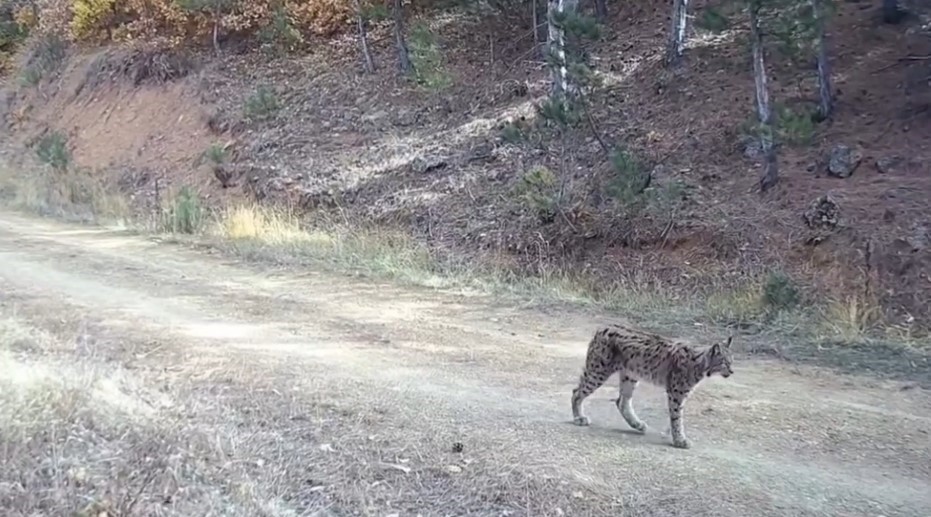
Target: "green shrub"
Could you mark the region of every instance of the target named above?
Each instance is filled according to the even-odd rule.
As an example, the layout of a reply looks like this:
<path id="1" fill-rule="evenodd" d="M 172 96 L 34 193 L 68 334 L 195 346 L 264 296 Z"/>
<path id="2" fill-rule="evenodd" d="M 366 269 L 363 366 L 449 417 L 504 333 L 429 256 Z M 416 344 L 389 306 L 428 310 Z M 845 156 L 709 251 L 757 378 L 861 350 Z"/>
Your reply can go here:
<path id="1" fill-rule="evenodd" d="M 269 118 L 275 115 L 279 111 L 280 107 L 277 97 L 272 89 L 266 86 L 260 86 L 246 101 L 244 109 L 246 117 L 253 120 L 261 120 Z"/>
<path id="2" fill-rule="evenodd" d="M 729 29 L 732 25 L 728 16 L 720 10 L 710 6 L 703 9 L 697 18 L 695 23 L 698 28 L 714 33 L 721 33 Z"/>
<path id="3" fill-rule="evenodd" d="M 641 160 L 631 152 L 621 147 L 613 151 L 610 158 L 612 173 L 607 183 L 606 191 L 609 196 L 622 205 L 628 205 L 635 202 L 643 192 L 649 178 L 649 172 Z"/>
<path id="4" fill-rule="evenodd" d="M 520 125 L 514 122 L 508 122 L 501 128 L 501 136 L 504 141 L 513 144 L 518 144 L 524 140 L 524 132 Z"/>
<path id="5" fill-rule="evenodd" d="M 269 22 L 261 28 L 258 34 L 259 40 L 268 48 L 280 53 L 291 51 L 297 47 L 303 42 L 303 38 L 300 32 L 295 27 L 293 22 L 287 11 L 283 8 L 279 7 L 273 13 Z"/>
<path id="6" fill-rule="evenodd" d="M 434 35 L 424 23 L 417 23 L 412 27 L 409 39 L 411 60 L 414 66 L 415 80 L 418 84 L 430 90 L 442 90 L 451 86 L 453 81 L 445 66 L 445 59 Z"/>
<path id="7" fill-rule="evenodd" d="M 552 221 L 558 209 L 560 195 L 557 176 L 548 168 L 540 166 L 529 170 L 523 174 L 515 188 L 515 193 L 521 204 L 544 222 Z"/>
<path id="8" fill-rule="evenodd" d="M 205 219 L 205 211 L 197 194 L 186 186 L 181 188 L 177 195 L 173 198 L 168 208 L 163 214 L 160 230 L 172 233 L 194 234 L 201 228 Z"/>
<path id="9" fill-rule="evenodd" d="M 18 45 L 24 41 L 29 34 L 29 28 L 20 25 L 16 20 L 12 19 L 0 19 L 0 50 L 11 51 L 15 49 Z"/>
<path id="10" fill-rule="evenodd" d="M 26 55 L 25 64 L 20 74 L 20 83 L 25 86 L 37 86 L 42 78 L 49 73 L 58 70 L 66 56 L 66 42 L 53 33 L 37 39 Z"/>
<path id="11" fill-rule="evenodd" d="M 52 132 L 40 139 L 36 146 L 36 154 L 41 161 L 57 170 L 65 170 L 71 161 L 71 156 L 67 146 L 66 137 L 59 132 Z"/>
<path id="12" fill-rule="evenodd" d="M 794 146 L 808 145 L 812 143 L 815 131 L 815 123 L 811 113 L 804 110 L 797 112 L 787 107 L 781 106 L 776 108 L 776 135 L 779 142 Z"/>
<path id="13" fill-rule="evenodd" d="M 219 165 L 224 163 L 227 161 L 228 155 L 226 147 L 218 143 L 213 143 L 203 154 L 202 159 L 203 159 L 214 165 Z"/>
<path id="14" fill-rule="evenodd" d="M 789 276 L 781 272 L 771 272 L 768 276 L 763 286 L 762 295 L 762 301 L 765 307 L 771 311 L 778 312 L 793 309 L 801 302 L 801 295 L 799 290 Z"/>
<path id="15" fill-rule="evenodd" d="M 537 115 L 543 120 L 551 123 L 560 128 L 566 128 L 573 127 L 580 123 L 582 119 L 582 113 L 577 104 L 566 102 L 560 99 L 552 98 L 548 98 L 536 106 Z"/>
<path id="16" fill-rule="evenodd" d="M 35 67 L 29 67 L 27 66 L 21 70 L 19 77 L 19 81 L 22 86 L 31 87 L 38 85 L 43 76 L 42 71 Z"/>

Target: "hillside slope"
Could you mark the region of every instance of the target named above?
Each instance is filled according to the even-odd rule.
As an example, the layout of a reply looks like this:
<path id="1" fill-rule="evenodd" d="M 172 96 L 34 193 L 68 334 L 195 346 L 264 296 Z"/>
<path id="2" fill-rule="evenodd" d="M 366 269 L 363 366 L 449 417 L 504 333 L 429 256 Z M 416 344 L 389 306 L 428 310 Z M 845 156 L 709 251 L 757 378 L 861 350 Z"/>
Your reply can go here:
<path id="1" fill-rule="evenodd" d="M 363 75 L 352 35 L 338 37 L 302 55 L 276 58 L 231 43 L 222 59 L 201 55 L 187 61 L 120 49 L 70 51 L 62 69 L 33 86 L 7 85 L 7 141 L 15 150 L 32 146 L 52 131 L 65 135 L 75 163 L 112 177 L 146 211 L 168 187 L 192 186 L 213 202 L 252 198 L 411 232 L 441 254 L 495 261 L 496 267 L 541 273 L 555 269 L 581 271 L 606 284 L 625 282 L 672 290 L 708 292 L 729 283 L 754 282 L 771 271 L 782 270 L 819 297 L 882 304 L 891 324 L 909 326 L 931 322 L 931 221 L 926 207 L 931 188 L 927 156 L 931 125 L 927 57 L 931 50 L 917 23 L 882 25 L 871 2 L 843 2 L 831 22 L 829 40 L 838 100 L 835 117 L 816 127 L 808 142 L 781 148 L 782 178 L 777 189 L 762 197 L 756 192 L 758 165 L 741 135 L 753 112 L 752 81 L 744 31 L 737 29 L 716 34 L 695 30 L 682 68 L 667 72 L 659 62 L 668 19 L 665 6 L 618 5 L 606 24 L 606 36 L 589 50 L 606 83 L 593 98 L 593 118 L 604 141 L 625 146 L 653 173 L 654 201 L 635 213 L 619 208 L 604 194 L 612 171 L 608 157 L 591 133 L 581 129 L 566 142 L 566 154 L 545 132 L 528 123 L 548 84 L 544 68 L 514 20 L 447 15 L 427 18 L 438 37 L 452 86 L 439 92 L 424 91 L 404 81 L 395 73 L 390 26 L 376 26 L 372 33 L 378 72 Z M 557 218 L 540 218 L 515 191 L 527 173 L 543 166 L 555 171 L 568 192 Z M 771 92 L 776 102 L 802 111 L 815 97 L 814 73 L 775 57 L 771 61 Z M 802 215 L 817 198 L 828 194 L 841 210 L 837 226 L 808 228 Z M 837 145 L 848 145 L 860 159 L 852 175 L 843 179 L 826 174 L 827 157 Z M 214 144 L 226 148 L 234 188 L 223 188 L 201 156 Z M 504 137 L 513 122 L 526 129 L 519 138 Z M 699 1 L 695 14 L 708 7 Z"/>

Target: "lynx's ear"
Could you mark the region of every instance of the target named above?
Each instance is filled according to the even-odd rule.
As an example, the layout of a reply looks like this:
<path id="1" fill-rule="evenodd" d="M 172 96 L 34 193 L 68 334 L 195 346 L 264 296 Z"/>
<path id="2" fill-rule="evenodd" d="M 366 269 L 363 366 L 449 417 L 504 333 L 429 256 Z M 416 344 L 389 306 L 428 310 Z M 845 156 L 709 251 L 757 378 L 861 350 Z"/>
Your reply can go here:
<path id="1" fill-rule="evenodd" d="M 721 355 L 721 345 L 717 343 L 715 343 L 711 348 L 710 350 L 711 356 L 717 356 Z"/>

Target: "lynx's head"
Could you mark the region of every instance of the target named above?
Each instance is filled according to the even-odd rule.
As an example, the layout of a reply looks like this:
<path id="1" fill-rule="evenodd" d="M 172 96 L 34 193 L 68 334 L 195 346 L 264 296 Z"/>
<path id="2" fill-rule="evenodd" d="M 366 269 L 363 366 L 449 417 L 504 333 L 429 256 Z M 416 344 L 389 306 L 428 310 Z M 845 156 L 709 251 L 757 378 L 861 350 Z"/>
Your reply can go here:
<path id="1" fill-rule="evenodd" d="M 717 343 L 711 346 L 705 353 L 705 362 L 706 376 L 710 377 L 714 374 L 719 374 L 726 379 L 733 373 L 730 347 L 732 342 L 732 337 L 729 337 L 725 343 Z"/>

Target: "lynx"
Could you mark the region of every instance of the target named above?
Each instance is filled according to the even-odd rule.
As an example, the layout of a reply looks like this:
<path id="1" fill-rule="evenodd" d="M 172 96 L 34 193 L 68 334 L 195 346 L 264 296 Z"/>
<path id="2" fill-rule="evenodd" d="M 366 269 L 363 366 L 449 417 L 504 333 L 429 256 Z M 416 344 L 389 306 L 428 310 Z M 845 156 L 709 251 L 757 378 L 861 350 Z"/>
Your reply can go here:
<path id="1" fill-rule="evenodd" d="M 677 341 L 624 326 L 612 325 L 599 329 L 589 343 L 585 367 L 577 387 L 573 391 L 571 404 L 575 425 L 588 426 L 591 421 L 581 411 L 582 402 L 603 384 L 615 371 L 620 374 L 620 392 L 616 404 L 621 415 L 630 427 L 639 433 L 646 433 L 647 426 L 636 415 L 632 406 L 632 396 L 639 381 L 643 380 L 666 389 L 670 419 L 670 430 L 673 446 L 684 449 L 691 447 L 683 429 L 683 406 L 688 396 L 703 378 L 719 373 L 725 379 L 732 374 L 730 347 L 732 338 L 728 338 L 726 342 L 699 350 Z"/>

